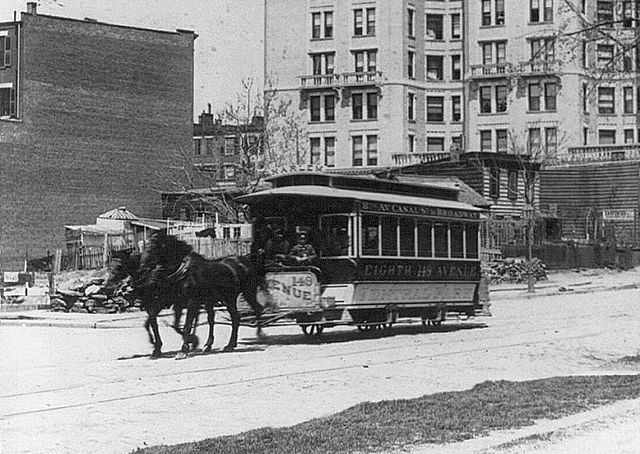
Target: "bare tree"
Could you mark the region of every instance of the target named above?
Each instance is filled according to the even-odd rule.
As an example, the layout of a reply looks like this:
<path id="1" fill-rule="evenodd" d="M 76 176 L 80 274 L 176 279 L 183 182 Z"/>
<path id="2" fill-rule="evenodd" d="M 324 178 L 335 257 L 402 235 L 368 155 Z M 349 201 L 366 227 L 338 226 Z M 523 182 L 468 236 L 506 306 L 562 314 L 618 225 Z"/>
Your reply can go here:
<path id="1" fill-rule="evenodd" d="M 234 103 L 229 103 L 217 114 L 218 120 L 215 126 L 221 135 L 220 140 L 233 140 L 233 154 L 224 160 L 215 150 L 207 150 L 206 160 L 194 155 L 194 150 L 179 150 L 175 155 L 169 174 L 165 179 L 175 191 L 185 193 L 180 203 L 185 203 L 195 212 L 217 213 L 231 222 L 241 222 L 247 218 L 242 205 L 233 202 L 237 196 L 254 192 L 264 187 L 266 177 L 294 168 L 304 161 L 307 153 L 305 124 L 293 101 L 285 99 L 276 90 L 268 89 L 263 92 L 253 79 L 243 80 Z"/>

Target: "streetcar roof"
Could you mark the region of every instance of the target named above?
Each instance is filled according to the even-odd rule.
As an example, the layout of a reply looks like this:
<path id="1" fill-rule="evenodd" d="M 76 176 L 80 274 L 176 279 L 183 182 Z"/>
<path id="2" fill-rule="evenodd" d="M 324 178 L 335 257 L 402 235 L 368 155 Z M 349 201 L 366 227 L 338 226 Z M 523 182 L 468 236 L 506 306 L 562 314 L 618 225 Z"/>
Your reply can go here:
<path id="1" fill-rule="evenodd" d="M 301 185 L 297 186 L 287 186 L 274 188 L 257 192 L 239 197 L 236 200 L 242 203 L 246 203 L 250 204 L 267 200 L 271 198 L 290 197 L 328 198 L 358 200 L 376 202 L 402 204 L 462 210 L 469 211 L 480 212 L 484 210 L 462 202 L 438 199 L 429 197 L 421 197 L 365 191 L 344 189 L 325 186 L 311 185 Z"/>

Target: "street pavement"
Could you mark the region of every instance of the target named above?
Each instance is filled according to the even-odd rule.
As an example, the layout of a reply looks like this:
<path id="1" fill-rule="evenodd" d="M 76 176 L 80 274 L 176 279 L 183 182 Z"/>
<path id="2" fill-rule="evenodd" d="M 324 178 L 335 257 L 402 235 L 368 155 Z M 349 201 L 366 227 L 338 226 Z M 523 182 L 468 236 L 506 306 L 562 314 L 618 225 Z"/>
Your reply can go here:
<path id="1" fill-rule="evenodd" d="M 629 271 L 605 270 L 575 270 L 550 272 L 547 280 L 536 283 L 534 293 L 527 292 L 527 286 L 520 284 L 499 284 L 490 286 L 490 300 L 495 301 L 516 298 L 534 298 L 570 292 L 577 293 L 589 293 L 608 290 L 636 288 L 640 288 L 640 267 Z M 107 329 L 141 327 L 147 315 L 143 312 L 131 312 L 108 314 L 93 314 L 74 312 L 54 312 L 47 310 L 31 310 L 25 311 L 13 310 L 9 312 L 0 312 L 0 325 L 68 327 Z"/>

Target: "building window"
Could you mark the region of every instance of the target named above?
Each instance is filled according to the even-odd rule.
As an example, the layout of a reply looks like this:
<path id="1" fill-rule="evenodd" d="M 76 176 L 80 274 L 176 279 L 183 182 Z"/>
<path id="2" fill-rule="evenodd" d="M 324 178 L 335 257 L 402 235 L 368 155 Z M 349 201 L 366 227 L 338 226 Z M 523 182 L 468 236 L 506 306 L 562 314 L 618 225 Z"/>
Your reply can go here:
<path id="1" fill-rule="evenodd" d="M 553 127 L 546 127 L 545 130 L 545 144 L 546 156 L 551 157 L 555 157 L 557 153 L 557 128 Z"/>
<path id="2" fill-rule="evenodd" d="M 426 76 L 427 80 L 439 81 L 443 80 L 443 56 L 438 56 L 428 55 L 426 58 Z"/>
<path id="3" fill-rule="evenodd" d="M 479 88 L 479 93 L 480 109 L 480 113 L 492 113 L 491 86 L 484 86 Z"/>
<path id="4" fill-rule="evenodd" d="M 11 36 L 2 36 L 0 39 L 0 67 L 6 68 L 11 66 L 12 61 L 11 40 Z"/>
<path id="5" fill-rule="evenodd" d="M 235 177 L 235 167 L 232 165 L 224 165 L 224 179 L 227 180 L 233 180 Z"/>
<path id="6" fill-rule="evenodd" d="M 556 110 L 557 106 L 557 90 L 555 82 L 544 83 L 545 108 L 546 111 Z"/>
<path id="7" fill-rule="evenodd" d="M 317 12 L 313 12 L 315 13 L 312 13 L 312 39 L 320 39 L 321 37 L 321 13 Z"/>
<path id="8" fill-rule="evenodd" d="M 407 72 L 408 78 L 413 79 L 415 78 L 415 51 L 409 50 L 408 53 L 408 59 Z"/>
<path id="9" fill-rule="evenodd" d="M 620 52 L 622 52 L 623 71 L 628 72 L 632 72 L 633 70 L 633 50 L 631 49 L 626 49 Z"/>
<path id="10" fill-rule="evenodd" d="M 531 52 L 531 60 L 553 61 L 555 58 L 555 39 L 551 38 L 538 38 L 530 40 Z"/>
<path id="11" fill-rule="evenodd" d="M 507 190 L 508 188 L 507 194 L 508 198 L 513 201 L 517 199 L 518 191 L 518 171 L 512 170 L 508 172 Z"/>
<path id="12" fill-rule="evenodd" d="M 206 138 L 205 141 L 205 145 L 206 155 L 211 156 L 214 154 L 214 142 L 213 138 Z"/>
<path id="13" fill-rule="evenodd" d="M 327 38 L 332 38 L 333 36 L 333 13 L 331 12 L 325 12 L 324 15 L 324 37 Z"/>
<path id="14" fill-rule="evenodd" d="M 235 152 L 236 142 L 235 137 L 225 137 L 224 142 L 224 155 L 227 156 L 231 156 L 235 154 Z"/>
<path id="15" fill-rule="evenodd" d="M 335 167 L 335 137 L 325 137 L 325 167 Z"/>
<path id="16" fill-rule="evenodd" d="M 528 87 L 528 106 L 530 111 L 539 111 L 541 108 L 541 104 L 540 100 L 541 96 L 540 90 L 541 91 L 539 83 L 530 83 Z"/>
<path id="17" fill-rule="evenodd" d="M 367 119 L 377 119 L 378 107 L 378 96 L 376 92 L 370 92 L 366 94 L 367 100 Z"/>
<path id="18" fill-rule="evenodd" d="M 17 114 L 16 109 L 16 92 L 15 88 L 7 87 L 9 88 L 0 88 L 0 117 L 10 117 L 15 118 Z"/>
<path id="19" fill-rule="evenodd" d="M 611 0 L 597 0 L 597 22 L 602 25 L 612 27 L 614 22 L 614 2 Z"/>
<path id="20" fill-rule="evenodd" d="M 588 113 L 589 109 L 588 91 L 588 87 L 586 83 L 583 83 L 582 88 L 582 95 L 583 111 L 584 113 Z"/>
<path id="21" fill-rule="evenodd" d="M 408 93 L 407 104 L 407 117 L 409 121 L 415 121 L 415 101 L 416 97 L 415 93 Z"/>
<path id="22" fill-rule="evenodd" d="M 427 96 L 427 122 L 444 122 L 444 97 L 440 96 Z"/>
<path id="23" fill-rule="evenodd" d="M 462 138 L 463 139 L 462 135 L 458 135 L 460 136 L 456 136 L 452 137 L 452 148 L 455 150 L 461 151 L 462 150 L 463 142 Z"/>
<path id="24" fill-rule="evenodd" d="M 459 14 L 452 14 L 451 17 L 451 39 L 461 39 L 461 15 Z"/>
<path id="25" fill-rule="evenodd" d="M 363 165 L 363 136 L 352 136 L 352 163 L 354 167 Z"/>
<path id="26" fill-rule="evenodd" d="M 500 113 L 507 111 L 507 85 L 499 85 L 495 87 L 496 99 L 496 112 Z"/>
<path id="27" fill-rule="evenodd" d="M 631 114 L 635 111 L 634 110 L 633 87 L 624 87 L 623 90 L 624 101 L 623 106 L 623 112 L 626 114 Z"/>
<path id="28" fill-rule="evenodd" d="M 588 145 L 588 141 L 589 129 L 588 127 L 583 127 L 583 145 Z"/>
<path id="29" fill-rule="evenodd" d="M 598 68 L 611 70 L 614 69 L 614 46 L 606 44 L 597 44 L 597 62 Z"/>
<path id="30" fill-rule="evenodd" d="M 414 153 L 415 151 L 415 135 L 413 134 L 408 134 L 408 152 L 410 153 Z"/>
<path id="31" fill-rule="evenodd" d="M 366 72 L 375 72 L 377 67 L 377 50 L 369 50 L 367 51 L 359 51 L 353 52 L 354 60 L 354 69 L 356 73 L 360 73 L 365 72 L 365 63 L 366 65 Z"/>
<path id="32" fill-rule="evenodd" d="M 407 11 L 407 22 L 408 36 L 412 38 L 415 37 L 415 10 L 412 8 L 408 8 Z M 442 29 L 441 32 L 442 34 Z"/>
<path id="33" fill-rule="evenodd" d="M 201 155 L 201 140 L 200 138 L 196 138 L 195 140 L 194 138 L 194 155 L 198 156 Z M 5 113 L 3 112 L 2 112 L 3 114 Z"/>
<path id="34" fill-rule="evenodd" d="M 445 141 L 444 137 L 427 137 L 427 152 L 444 152 L 444 145 Z"/>
<path id="35" fill-rule="evenodd" d="M 489 171 L 489 197 L 493 199 L 498 199 L 500 196 L 500 168 L 491 167 Z"/>
<path id="36" fill-rule="evenodd" d="M 634 142 L 634 130 L 632 129 L 625 129 L 624 132 L 624 140 L 625 144 L 635 143 Z"/>
<path id="37" fill-rule="evenodd" d="M 492 151 L 492 131 L 488 130 L 484 130 L 486 131 L 480 131 L 480 150 L 483 152 L 488 152 Z"/>
<path id="38" fill-rule="evenodd" d="M 604 129 L 598 131 L 598 141 L 600 145 L 615 145 L 616 141 L 616 130 L 608 130 Z"/>
<path id="39" fill-rule="evenodd" d="M 623 1 L 623 27 L 628 28 L 633 27 L 634 16 L 633 11 L 633 1 Z"/>
<path id="40" fill-rule="evenodd" d="M 326 95 L 324 96 L 325 106 L 325 121 L 334 121 L 335 119 L 335 95 Z"/>
<path id="41" fill-rule="evenodd" d="M 482 4 L 481 5 L 482 9 L 481 14 L 481 22 L 482 26 L 490 26 L 492 22 L 491 0 L 482 0 Z"/>
<path id="42" fill-rule="evenodd" d="M 505 129 L 496 129 L 496 151 L 499 153 L 508 153 L 508 131 Z"/>
<path id="43" fill-rule="evenodd" d="M 459 122 L 462 120 L 461 117 L 461 96 L 451 96 L 452 108 L 452 122 Z"/>
<path id="44" fill-rule="evenodd" d="M 363 93 L 353 93 L 351 98 L 352 104 L 352 120 L 363 120 Z"/>
<path id="45" fill-rule="evenodd" d="M 532 156 L 538 156 L 540 151 L 541 143 L 541 132 L 540 128 L 529 128 L 528 133 L 528 154 Z"/>
<path id="46" fill-rule="evenodd" d="M 321 161 L 321 138 L 317 137 L 313 137 L 309 139 L 310 141 L 310 164 L 319 164 Z"/>
<path id="47" fill-rule="evenodd" d="M 378 162 L 377 159 L 377 135 L 367 135 L 367 165 L 372 166 L 376 166 Z"/>
<path id="48" fill-rule="evenodd" d="M 505 21 L 505 17 L 504 0 L 495 0 L 495 25 L 499 26 L 500 25 L 504 25 Z"/>
<path id="49" fill-rule="evenodd" d="M 452 55 L 451 58 L 451 79 L 454 80 L 461 80 L 461 56 L 459 55 Z"/>
<path id="50" fill-rule="evenodd" d="M 549 22 L 553 21 L 553 0 L 530 0 L 530 22 L 534 23 L 545 22 Z"/>
<path id="51" fill-rule="evenodd" d="M 354 9 L 354 36 L 374 36 L 376 31 L 376 27 L 375 8 L 369 8 L 365 9 Z"/>
<path id="52" fill-rule="evenodd" d="M 311 54 L 312 66 L 312 75 L 333 74 L 334 72 L 334 64 L 335 54 L 331 52 L 329 53 L 317 53 Z"/>
<path id="53" fill-rule="evenodd" d="M 321 121 L 321 96 L 312 96 L 308 99 L 310 99 L 310 122 L 317 122 Z"/>
<path id="54" fill-rule="evenodd" d="M 598 109 L 600 114 L 615 114 L 615 91 L 614 87 L 598 87 Z"/>
<path id="55" fill-rule="evenodd" d="M 439 14 L 426 14 L 426 33 L 427 39 L 436 40 L 441 40 L 444 38 L 443 33 L 443 15 Z"/>
<path id="56" fill-rule="evenodd" d="M 366 11 L 366 32 L 367 36 L 374 36 L 376 31 L 375 8 L 367 8 Z"/>

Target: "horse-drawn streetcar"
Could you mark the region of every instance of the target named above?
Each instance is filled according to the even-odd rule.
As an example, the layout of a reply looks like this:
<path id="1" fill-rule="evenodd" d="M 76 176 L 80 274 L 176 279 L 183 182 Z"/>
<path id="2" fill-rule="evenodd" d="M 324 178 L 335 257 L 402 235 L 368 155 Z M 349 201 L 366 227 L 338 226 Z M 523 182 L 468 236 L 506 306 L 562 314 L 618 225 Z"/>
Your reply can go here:
<path id="1" fill-rule="evenodd" d="M 254 250 L 263 252 L 269 261 L 266 278 L 269 290 L 267 301 L 271 315 L 262 322 L 289 320 L 299 324 L 307 335 L 319 335 L 324 328 L 337 325 L 356 325 L 361 331 L 389 327 L 399 319 L 418 318 L 424 323 L 440 324 L 448 313 L 465 317 L 490 315 L 487 302 L 480 301 L 478 292 L 481 279 L 479 249 L 479 230 L 481 209 L 458 201 L 458 189 L 427 185 L 410 184 L 389 180 L 320 173 L 293 173 L 270 178 L 272 188 L 240 197 L 239 202 L 249 205 L 254 224 Z M 297 239 L 297 252 L 289 256 L 285 252 Z"/>

